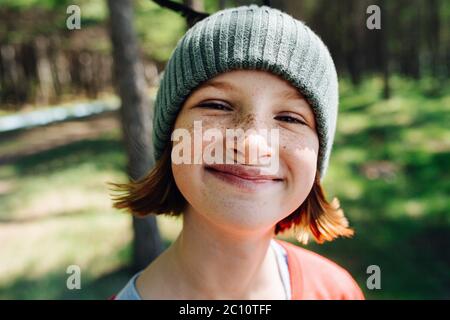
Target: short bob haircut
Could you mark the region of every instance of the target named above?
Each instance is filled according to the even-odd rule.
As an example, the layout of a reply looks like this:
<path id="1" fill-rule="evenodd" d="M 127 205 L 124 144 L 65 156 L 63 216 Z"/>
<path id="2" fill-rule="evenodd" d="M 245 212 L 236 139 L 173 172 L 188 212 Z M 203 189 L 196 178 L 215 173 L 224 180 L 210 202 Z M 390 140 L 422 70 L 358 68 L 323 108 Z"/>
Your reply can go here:
<path id="1" fill-rule="evenodd" d="M 152 170 L 145 176 L 139 180 L 126 183 L 108 183 L 114 187 L 110 190 L 120 193 L 113 197 L 113 208 L 124 209 L 137 217 L 144 217 L 150 214 L 165 214 L 171 216 L 178 216 L 182 214 L 187 204 L 186 200 L 179 190 L 174 179 L 171 166 L 171 157 L 172 143 L 170 142 Z M 296 229 L 296 239 L 306 245 L 311 235 L 317 243 L 321 243 L 332 240 L 340 236 L 349 237 L 353 235 L 354 231 L 348 227 L 348 222 L 336 197 L 330 203 L 326 200 L 323 188 L 320 183 L 319 174 L 317 170 L 314 184 L 308 196 L 298 209 L 277 223 L 274 231 L 276 235 L 293 227 Z"/>

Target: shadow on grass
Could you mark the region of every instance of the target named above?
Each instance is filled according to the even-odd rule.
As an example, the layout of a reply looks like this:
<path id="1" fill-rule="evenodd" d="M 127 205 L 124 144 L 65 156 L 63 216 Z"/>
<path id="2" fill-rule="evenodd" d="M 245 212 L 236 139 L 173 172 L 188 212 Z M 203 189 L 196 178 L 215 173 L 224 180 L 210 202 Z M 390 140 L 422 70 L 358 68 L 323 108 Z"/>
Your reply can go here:
<path id="1" fill-rule="evenodd" d="M 123 266 L 110 272 L 97 277 L 92 276 L 88 271 L 81 271 L 81 289 L 68 290 L 66 283 L 69 274 L 65 274 L 65 268 L 61 268 L 62 272 L 49 272 L 40 278 L 32 279 L 23 277 L 14 281 L 8 285 L 0 287 L 0 299 L 7 299 L 30 300 L 39 299 L 62 300 L 83 300 L 87 299 L 91 300 L 106 300 L 115 295 L 123 288 L 135 273 L 129 264 Z M 130 254 L 131 244 L 122 249 L 118 254 L 123 256 L 123 259 L 127 259 Z M 163 244 L 164 248 L 168 248 L 173 241 L 163 238 Z"/>
<path id="2" fill-rule="evenodd" d="M 120 268 L 98 278 L 93 278 L 89 275 L 81 274 L 81 289 L 68 290 L 66 282 L 69 275 L 63 272 L 58 273 L 52 272 L 38 279 L 21 278 L 6 286 L 0 287 L 0 299 L 7 299 L 28 300 L 41 299 L 57 300 L 90 299 L 106 300 L 113 295 L 117 294 L 122 287 L 126 284 L 132 275 L 130 268 Z"/>
<path id="3" fill-rule="evenodd" d="M 83 164 L 90 163 L 100 170 L 107 169 L 124 172 L 125 168 L 125 157 L 122 144 L 117 139 L 106 137 L 99 138 L 75 142 L 33 155 L 18 160 L 14 165 L 16 171 L 19 175 L 36 174 L 43 174 L 73 167 Z"/>

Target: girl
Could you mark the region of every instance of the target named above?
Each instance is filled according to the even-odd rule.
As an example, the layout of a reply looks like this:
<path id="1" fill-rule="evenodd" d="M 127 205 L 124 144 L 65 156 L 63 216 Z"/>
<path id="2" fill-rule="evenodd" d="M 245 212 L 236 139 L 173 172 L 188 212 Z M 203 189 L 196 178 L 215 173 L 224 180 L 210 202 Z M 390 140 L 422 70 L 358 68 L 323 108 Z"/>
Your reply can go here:
<path id="1" fill-rule="evenodd" d="M 353 234 L 336 200 L 330 203 L 325 198 L 321 183 L 327 168 L 335 131 L 338 103 L 338 87 L 336 71 L 331 56 L 320 38 L 301 22 L 278 10 L 265 6 L 250 5 L 222 10 L 195 24 L 179 41 L 166 67 L 156 98 L 153 133 L 156 162 L 154 169 L 142 180 L 116 185 L 124 193 L 115 200 L 115 207 L 128 210 L 138 216 L 157 214 L 183 215 L 183 229 L 174 243 L 147 267 L 132 278 L 114 299 L 364 299 L 361 290 L 348 272 L 328 259 L 273 236 L 292 227 L 297 229 L 297 239 L 305 244 L 311 235 L 317 242 L 330 241 L 339 236 L 349 236 Z M 244 133 L 239 144 L 230 143 L 225 131 L 229 129 L 241 129 Z M 202 135 L 200 142 L 195 142 L 197 123 L 201 123 L 203 133 L 210 129 L 222 135 Z M 258 133 L 262 130 L 275 131 L 275 143 Z M 247 154 L 258 149 L 256 165 Z M 213 156 L 216 162 L 203 161 L 208 154 Z M 277 164 L 269 171 L 264 163 Z"/>

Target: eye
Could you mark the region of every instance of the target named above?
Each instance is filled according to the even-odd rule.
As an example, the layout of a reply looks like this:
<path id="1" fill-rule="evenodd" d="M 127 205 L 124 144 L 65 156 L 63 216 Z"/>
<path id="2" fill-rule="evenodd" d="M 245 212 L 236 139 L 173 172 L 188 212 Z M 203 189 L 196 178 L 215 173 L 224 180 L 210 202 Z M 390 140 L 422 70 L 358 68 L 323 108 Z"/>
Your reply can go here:
<path id="1" fill-rule="evenodd" d="M 212 102 L 205 102 L 207 103 L 202 103 L 198 105 L 198 107 L 203 108 L 213 109 L 226 111 L 233 110 L 228 106 L 223 104 Z"/>
<path id="2" fill-rule="evenodd" d="M 306 122 L 300 119 L 289 116 L 279 116 L 274 119 L 278 119 L 285 122 L 292 123 L 298 123 L 303 125 L 307 125 Z"/>

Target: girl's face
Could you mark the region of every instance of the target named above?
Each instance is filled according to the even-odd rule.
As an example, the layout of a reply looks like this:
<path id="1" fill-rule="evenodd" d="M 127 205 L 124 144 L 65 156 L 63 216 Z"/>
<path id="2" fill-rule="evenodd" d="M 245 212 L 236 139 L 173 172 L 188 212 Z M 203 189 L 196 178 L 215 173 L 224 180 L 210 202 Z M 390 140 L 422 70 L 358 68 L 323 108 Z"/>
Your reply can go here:
<path id="1" fill-rule="evenodd" d="M 209 129 L 215 129 L 222 133 L 222 138 L 215 142 L 223 147 L 223 163 L 230 163 L 225 161 L 227 152 L 234 155 L 232 165 L 215 167 L 216 171 L 207 168 L 210 165 L 201 160 L 201 164 L 175 164 L 172 157 L 172 168 L 175 181 L 180 191 L 188 202 L 187 212 L 200 215 L 212 222 L 230 230 L 246 232 L 271 229 L 278 222 L 290 214 L 302 204 L 312 188 L 315 176 L 319 143 L 313 111 L 297 89 L 288 82 L 271 73 L 257 70 L 234 70 L 219 75 L 201 85 L 186 100 L 176 120 L 174 129 L 187 129 L 191 138 L 191 151 L 194 155 L 194 121 L 200 121 L 203 134 Z M 277 161 L 277 170 L 264 177 L 266 167 L 250 162 L 249 147 L 260 150 L 258 161 Z M 226 129 L 241 129 L 246 132 L 244 142 L 245 149 L 226 142 Z M 270 142 L 270 135 L 257 134 L 261 129 L 278 131 L 278 146 Z M 203 138 L 199 145 L 203 155 L 214 141 Z M 241 169 L 237 172 L 224 173 L 231 168 Z M 239 150 L 247 151 L 243 157 L 238 157 Z M 249 129 L 254 129 L 251 135 Z M 174 141 L 174 147 L 179 143 Z"/>

